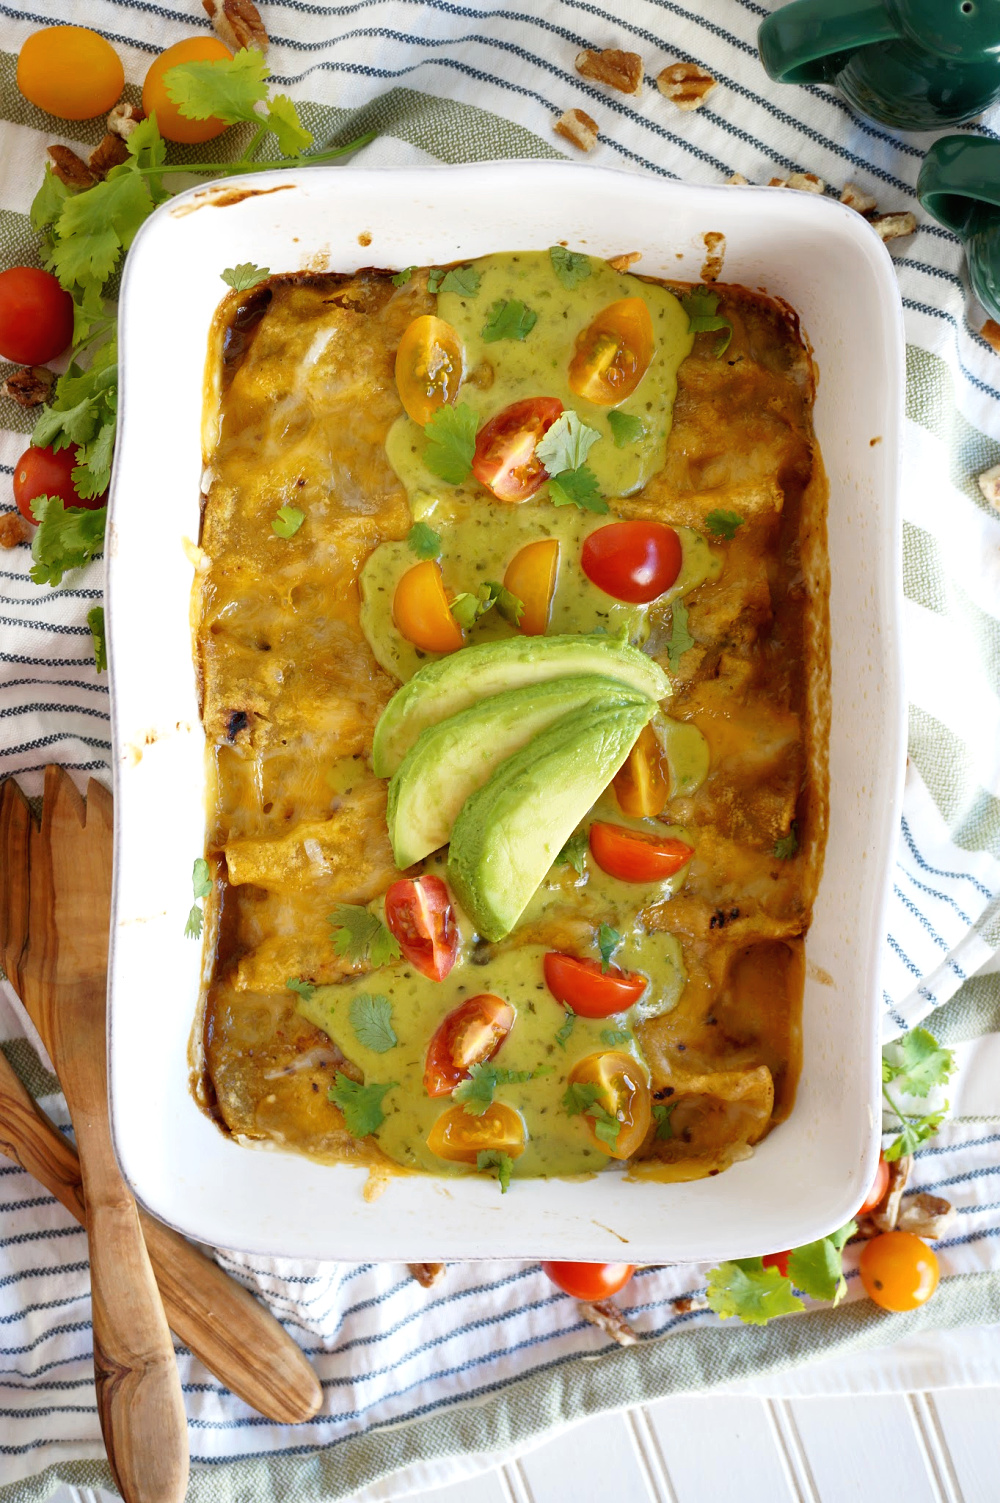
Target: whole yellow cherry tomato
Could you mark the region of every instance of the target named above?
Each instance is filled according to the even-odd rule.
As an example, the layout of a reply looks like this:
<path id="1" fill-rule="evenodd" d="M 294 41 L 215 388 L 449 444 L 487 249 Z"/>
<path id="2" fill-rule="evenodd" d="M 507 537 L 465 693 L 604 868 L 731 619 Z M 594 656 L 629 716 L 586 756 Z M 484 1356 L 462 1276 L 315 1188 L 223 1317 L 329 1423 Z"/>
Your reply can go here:
<path id="1" fill-rule="evenodd" d="M 861 1280 L 866 1292 L 873 1301 L 884 1309 L 895 1312 L 912 1310 L 926 1303 L 936 1290 L 939 1279 L 939 1264 L 935 1252 L 915 1234 L 897 1230 L 884 1233 L 866 1242 L 859 1263 Z"/>
<path id="2" fill-rule="evenodd" d="M 184 63 L 231 59 L 232 53 L 219 39 L 211 37 L 197 37 L 184 40 L 166 49 L 153 63 L 147 72 L 143 88 L 142 107 L 147 116 L 155 113 L 160 134 L 168 141 L 184 144 L 199 144 L 218 137 L 227 127 L 226 123 L 213 116 L 199 121 L 182 115 L 178 106 L 170 97 L 163 78 L 172 69 Z"/>
<path id="3" fill-rule="evenodd" d="M 106 113 L 119 101 L 124 85 L 123 65 L 111 44 L 97 33 L 87 28 L 71 25 L 55 25 L 33 33 L 22 45 L 17 64 L 17 85 L 24 98 L 48 113 L 64 120 L 84 120 Z"/>
<path id="4" fill-rule="evenodd" d="M 392 611 L 395 624 L 405 638 L 422 650 L 441 653 L 451 652 L 461 647 L 464 639 L 462 629 L 450 611 L 439 564 L 434 560 L 426 560 L 410 568 L 399 580 L 394 593 Z"/>
<path id="5" fill-rule="evenodd" d="M 450 324 L 434 315 L 421 315 L 412 321 L 405 330 L 398 348 L 395 361 L 395 378 L 400 399 L 407 414 L 413 421 L 423 427 L 441 407 L 455 402 L 463 372 L 463 347 L 457 332 Z"/>

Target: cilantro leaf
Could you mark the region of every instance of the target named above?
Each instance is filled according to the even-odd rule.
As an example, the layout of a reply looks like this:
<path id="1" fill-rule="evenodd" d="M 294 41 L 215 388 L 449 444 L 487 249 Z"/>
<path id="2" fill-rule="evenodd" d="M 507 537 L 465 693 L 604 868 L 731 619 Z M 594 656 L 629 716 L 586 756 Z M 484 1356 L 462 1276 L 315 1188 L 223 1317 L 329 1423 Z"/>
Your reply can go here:
<path id="1" fill-rule="evenodd" d="M 410 266 L 402 269 L 393 275 L 390 280 L 394 286 L 402 286 L 409 282 L 416 267 L 414 264 Z"/>
<path id="2" fill-rule="evenodd" d="M 284 504 L 277 512 L 271 523 L 272 530 L 279 538 L 290 539 L 301 527 L 305 518 L 302 511 L 288 504 Z"/>
<path id="3" fill-rule="evenodd" d="M 474 409 L 466 403 L 459 403 L 454 407 L 445 405 L 434 414 L 425 426 L 424 431 L 427 441 L 423 461 L 431 471 L 452 485 L 461 484 L 468 476 L 474 455 L 478 416 Z"/>
<path id="4" fill-rule="evenodd" d="M 270 96 L 267 102 L 267 124 L 270 131 L 276 136 L 279 148 L 283 155 L 294 157 L 302 154 L 314 142 L 313 134 L 302 124 L 296 107 L 291 98 L 285 95 Z"/>
<path id="5" fill-rule="evenodd" d="M 709 512 L 705 518 L 705 528 L 711 535 L 727 541 L 732 541 L 738 529 L 745 520 L 732 511 L 720 510 L 714 510 Z"/>
<path id="6" fill-rule="evenodd" d="M 898 1046 L 902 1061 L 897 1065 L 883 1059 L 883 1081 L 895 1082 L 906 1095 L 926 1097 L 931 1088 L 945 1085 L 956 1067 L 953 1051 L 942 1048 L 927 1029 L 918 1027 L 913 1029 L 900 1040 Z"/>
<path id="7" fill-rule="evenodd" d="M 95 666 L 97 672 L 104 672 L 107 668 L 107 656 L 104 611 L 103 606 L 94 606 L 87 613 L 87 623 L 91 631 L 94 647 Z"/>
<path id="8" fill-rule="evenodd" d="M 429 559 L 439 557 L 441 550 L 441 536 L 425 522 L 419 521 L 414 523 L 406 537 L 406 541 L 412 552 L 420 559 Z"/>
<path id="9" fill-rule="evenodd" d="M 291 977 L 286 982 L 286 988 L 298 994 L 304 1002 L 310 1001 L 317 990 L 315 984 L 301 978 Z"/>
<path id="10" fill-rule="evenodd" d="M 614 409 L 608 413 L 608 422 L 616 449 L 622 449 L 628 445 L 635 442 L 645 434 L 645 425 L 640 417 Z"/>
<path id="11" fill-rule="evenodd" d="M 599 928 L 597 942 L 601 957 L 601 964 L 602 972 L 607 972 L 611 967 L 611 957 L 622 942 L 622 936 L 618 931 L 606 923 L 602 923 Z"/>
<path id="12" fill-rule="evenodd" d="M 620 1044 L 627 1042 L 632 1038 L 631 1032 L 626 1029 L 620 1029 L 612 1028 L 602 1030 L 600 1037 L 603 1042 L 610 1047 L 615 1047 Z"/>
<path id="13" fill-rule="evenodd" d="M 378 968 L 399 957 L 401 953 L 398 942 L 380 919 L 363 906 L 350 904 L 338 904 L 328 920 L 333 928 L 333 945 L 337 954 L 357 962 L 368 960 L 372 967 Z"/>
<path id="14" fill-rule="evenodd" d="M 377 1131 L 385 1119 L 382 1103 L 386 1093 L 399 1083 L 393 1082 L 382 1084 L 374 1083 L 362 1085 L 337 1071 L 334 1085 L 328 1092 L 328 1099 L 340 1108 L 348 1131 L 354 1138 L 363 1138 Z"/>
<path id="15" fill-rule="evenodd" d="M 796 823 L 793 819 L 787 834 L 776 841 L 773 848 L 773 855 L 777 858 L 783 860 L 790 859 L 795 856 L 799 848 L 799 842 Z"/>
<path id="16" fill-rule="evenodd" d="M 109 488 L 117 419 L 113 416 L 102 425 L 93 441 L 77 449 L 77 463 L 71 472 L 71 479 L 81 499 L 94 499 L 102 495 Z"/>
<path id="17" fill-rule="evenodd" d="M 571 866 L 579 875 L 583 875 L 586 863 L 586 855 L 588 848 L 588 832 L 584 829 L 578 829 L 566 842 L 556 859 L 556 863 Z"/>
<path id="18" fill-rule="evenodd" d="M 523 603 L 498 581 L 488 581 L 481 585 L 475 595 L 467 592 L 460 593 L 450 602 L 451 613 L 463 628 L 468 630 L 483 616 L 495 607 L 500 615 L 511 624 L 516 626 L 524 609 Z"/>
<path id="19" fill-rule="evenodd" d="M 732 338 L 733 330 L 731 321 L 716 312 L 720 295 L 705 288 L 696 288 L 680 299 L 682 306 L 688 314 L 691 332 L 695 333 L 719 330 L 725 331 L 725 336 L 716 350 L 716 358 L 720 358 L 727 348 Z"/>
<path id="20" fill-rule="evenodd" d="M 655 1134 L 655 1138 L 661 1140 L 668 1140 L 674 1137 L 671 1120 L 672 1114 L 678 1104 L 677 1102 L 668 1103 L 653 1101 L 651 1108 L 652 1116 L 657 1125 Z"/>
<path id="21" fill-rule="evenodd" d="M 454 597 L 450 603 L 449 608 L 451 613 L 454 618 L 464 630 L 469 630 L 484 612 L 490 608 L 492 601 L 484 598 L 479 594 L 474 595 L 468 592 L 462 592 Z"/>
<path id="22" fill-rule="evenodd" d="M 537 314 L 518 299 L 496 301 L 489 310 L 486 323 L 481 332 L 484 342 L 495 342 L 501 340 L 523 341 L 531 331 L 537 322 Z"/>
<path id="23" fill-rule="evenodd" d="M 583 1114 L 591 1118 L 595 1136 L 612 1148 L 616 1146 L 622 1124 L 597 1100 L 601 1093 L 599 1086 L 588 1083 L 571 1081 L 562 1099 L 562 1104 L 568 1115 L 572 1116 Z"/>
<path id="24" fill-rule="evenodd" d="M 69 194 L 69 190 L 56 175 L 51 165 L 47 164 L 44 171 L 43 181 L 31 204 L 30 218 L 33 228 L 41 232 L 57 222 L 65 202 Z"/>
<path id="25" fill-rule="evenodd" d="M 556 506 L 574 504 L 580 509 L 600 514 L 607 513 L 609 509 L 607 502 L 601 497 L 597 477 L 587 465 L 578 469 L 563 471 L 550 477 L 548 484 L 549 499 Z"/>
<path id="26" fill-rule="evenodd" d="M 32 499 L 31 508 L 38 524 L 32 544 L 33 565 L 29 574 L 36 584 L 59 585 L 67 570 L 82 567 L 99 553 L 103 547 L 107 513 L 106 507 L 95 509 L 65 508 L 61 497 L 40 496 Z"/>
<path id="27" fill-rule="evenodd" d="M 114 167 L 104 180 L 82 193 L 67 196 L 55 227 L 56 237 L 52 252 L 53 268 L 65 287 L 95 283 L 99 286 L 111 275 L 120 251 L 129 249 L 140 226 L 152 211 L 154 204 L 144 179 L 133 170 L 133 162 Z"/>
<path id="28" fill-rule="evenodd" d="M 512 1160 L 506 1153 L 492 1150 L 478 1152 L 476 1164 L 477 1171 L 482 1173 L 495 1168 L 502 1195 L 506 1194 L 510 1185 L 512 1166 Z"/>
<path id="29" fill-rule="evenodd" d="M 492 1103 L 496 1086 L 500 1084 L 523 1083 L 533 1079 L 534 1071 L 514 1071 L 486 1063 L 474 1064 L 469 1067 L 469 1078 L 461 1082 L 452 1093 L 453 1100 L 463 1106 L 466 1112 L 480 1117 Z"/>
<path id="30" fill-rule="evenodd" d="M 553 269 L 562 286 L 567 290 L 572 291 L 584 280 L 591 275 L 591 262 L 588 256 L 570 250 L 560 245 L 555 245 L 548 248 Z"/>
<path id="31" fill-rule="evenodd" d="M 200 938 L 203 927 L 203 913 L 198 904 L 194 904 L 189 911 L 184 930 L 184 937 Z"/>
<path id="32" fill-rule="evenodd" d="M 500 616 L 511 625 L 517 626 L 524 611 L 524 603 L 501 582 L 495 581 L 487 581 L 487 585 L 492 597 L 491 601 Z"/>
<path id="33" fill-rule="evenodd" d="M 470 265 L 445 270 L 438 268 L 431 270 L 428 277 L 428 291 L 433 294 L 441 292 L 458 294 L 469 297 L 477 295 L 480 287 L 481 277 L 477 269 Z"/>
<path id="34" fill-rule="evenodd" d="M 765 1268 L 760 1257 L 722 1263 L 708 1273 L 707 1299 L 709 1306 L 722 1320 L 735 1315 L 746 1324 L 763 1325 L 776 1316 L 792 1313 L 804 1309 L 802 1301 L 794 1294 L 790 1278 L 783 1276 L 775 1266 Z"/>
<path id="35" fill-rule="evenodd" d="M 398 1045 L 398 1039 L 392 1024 L 392 1005 L 387 996 L 360 992 L 352 1000 L 349 1011 L 349 1018 L 352 1028 L 360 1043 L 373 1052 L 382 1054 Z"/>
<path id="36" fill-rule="evenodd" d="M 241 263 L 234 267 L 225 269 L 221 274 L 221 279 L 235 291 L 242 291 L 249 290 L 263 281 L 270 275 L 270 269 L 266 267 L 260 267 L 251 262 Z"/>
<path id="37" fill-rule="evenodd" d="M 89 367 L 85 370 L 75 363 L 57 380 L 51 404 L 43 408 L 32 433 L 32 445 L 60 449 L 74 445 L 86 448 L 97 440 L 103 428 L 112 425 L 112 440 L 117 404 L 117 345 L 114 337 L 94 350 Z"/>
<path id="38" fill-rule="evenodd" d="M 829 1236 L 795 1249 L 790 1253 L 788 1261 L 788 1276 L 794 1286 L 813 1298 L 838 1303 L 846 1291 L 846 1283 L 842 1270 L 842 1249 L 857 1229 L 857 1224 L 853 1221 Z"/>
<path id="39" fill-rule="evenodd" d="M 893 1162 L 904 1156 L 911 1155 L 919 1145 L 936 1135 L 946 1115 L 945 1110 L 924 1117 L 912 1116 L 900 1116 L 902 1131 L 890 1146 L 884 1150 L 883 1156 L 887 1162 Z"/>
<path id="40" fill-rule="evenodd" d="M 198 857 L 193 864 L 192 879 L 193 894 L 196 899 L 201 899 L 205 897 L 212 891 L 213 884 L 208 863 L 203 857 Z"/>
<path id="41" fill-rule="evenodd" d="M 671 635 L 667 643 L 668 660 L 672 671 L 678 672 L 680 657 L 695 645 L 695 640 L 688 631 L 688 612 L 681 599 L 673 603 L 671 614 Z"/>
<path id="42" fill-rule="evenodd" d="M 164 74 L 162 82 L 168 96 L 185 119 L 204 120 L 214 117 L 228 125 L 241 121 L 261 122 L 254 105 L 267 99 L 268 90 L 266 80 L 271 73 L 262 53 L 258 49 L 242 48 L 233 57 L 209 61 L 192 61 L 171 68 Z"/>
<path id="43" fill-rule="evenodd" d="M 561 1049 L 565 1049 L 568 1040 L 574 1029 L 576 1022 L 576 1014 L 571 1010 L 567 1008 L 565 1012 L 564 1022 L 556 1034 L 554 1039 Z"/>
<path id="44" fill-rule="evenodd" d="M 535 454 L 550 475 L 557 475 L 564 471 L 575 471 L 584 465 L 591 449 L 601 436 L 597 430 L 585 424 L 574 410 L 567 409 L 553 422 L 535 446 Z"/>

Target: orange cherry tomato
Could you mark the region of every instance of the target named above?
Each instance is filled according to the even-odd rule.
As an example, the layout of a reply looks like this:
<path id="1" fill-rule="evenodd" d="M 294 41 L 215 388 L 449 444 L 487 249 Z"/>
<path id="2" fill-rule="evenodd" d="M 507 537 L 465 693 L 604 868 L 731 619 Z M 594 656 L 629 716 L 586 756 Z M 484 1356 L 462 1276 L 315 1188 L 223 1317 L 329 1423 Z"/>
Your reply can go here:
<path id="1" fill-rule="evenodd" d="M 476 1116 L 466 1112 L 462 1106 L 456 1105 L 446 1110 L 435 1122 L 427 1138 L 427 1144 L 433 1154 L 447 1160 L 475 1164 L 479 1153 L 491 1150 L 505 1153 L 511 1158 L 518 1157 L 524 1150 L 526 1143 L 525 1127 L 519 1114 L 507 1104 L 493 1102 L 482 1115 Z"/>
<path id="2" fill-rule="evenodd" d="M 621 811 L 633 817 L 654 818 L 661 814 L 668 800 L 669 786 L 661 745 L 651 724 L 646 724 L 629 756 L 613 780 L 614 791 Z"/>
<path id="3" fill-rule="evenodd" d="M 385 895 L 385 919 L 387 926 L 400 945 L 404 957 L 429 979 L 442 982 L 454 966 L 459 944 L 459 933 L 447 887 L 441 879 L 433 875 L 425 875 L 417 879 L 401 879 L 390 886 Z"/>
<path id="4" fill-rule="evenodd" d="M 465 1001 L 447 1014 L 432 1037 L 427 1053 L 423 1087 L 431 1097 L 450 1094 L 461 1081 L 469 1077 L 471 1065 L 484 1063 L 493 1058 L 506 1038 L 515 1020 L 515 1011 L 509 1003 L 492 994 L 480 994 Z"/>
<path id="5" fill-rule="evenodd" d="M 648 307 L 643 299 L 634 297 L 617 301 L 604 308 L 577 338 L 574 353 L 569 366 L 569 386 L 575 394 L 601 406 L 616 406 L 635 391 L 651 362 L 654 348 L 653 326 Z"/>
<path id="6" fill-rule="evenodd" d="M 648 983 L 644 975 L 624 971 L 612 965 L 604 972 L 600 961 L 571 956 L 560 952 L 550 952 L 544 956 L 543 967 L 546 984 L 555 999 L 580 1016 L 591 1018 L 605 1018 L 626 1010 L 644 994 Z"/>
<path id="7" fill-rule="evenodd" d="M 462 378 L 464 359 L 462 343 L 456 331 L 450 324 L 434 315 L 421 315 L 412 321 L 405 330 L 397 350 L 395 365 L 395 378 L 399 396 L 407 415 L 420 426 L 424 426 L 439 409 L 455 402 Z"/>
<path id="8" fill-rule="evenodd" d="M 147 116 L 155 113 L 160 134 L 168 141 L 185 144 L 204 143 L 222 134 L 227 127 L 226 122 L 214 116 L 199 120 L 184 116 L 169 94 L 166 76 L 172 68 L 191 62 L 212 62 L 233 57 L 231 51 L 217 38 L 206 36 L 185 39 L 169 47 L 156 58 L 147 72 L 143 86 L 142 107 Z"/>
<path id="9" fill-rule="evenodd" d="M 581 553 L 581 566 L 586 576 L 599 588 L 616 599 L 630 603 L 648 603 L 656 599 L 675 583 L 682 565 L 682 550 L 679 536 L 674 529 L 654 521 L 633 520 L 606 525 L 589 534 L 584 541 Z"/>
<path id="10" fill-rule="evenodd" d="M 435 560 L 424 560 L 408 570 L 400 579 L 395 590 L 392 609 L 394 622 L 403 636 L 421 650 L 438 653 L 447 653 L 461 648 L 464 638 L 462 629 L 451 613 L 444 587 L 440 566 Z"/>
<path id="11" fill-rule="evenodd" d="M 30 507 L 33 501 L 40 496 L 59 497 L 66 508 L 98 509 L 106 504 L 108 493 L 87 500 L 79 496 L 72 479 L 72 472 L 79 460 L 76 446 L 57 450 L 32 446 L 22 454 L 14 469 L 13 484 L 15 501 L 21 514 L 32 523 L 37 522 Z"/>
<path id="12" fill-rule="evenodd" d="M 874 1302 L 884 1309 L 895 1312 L 911 1310 L 924 1305 L 934 1293 L 939 1279 L 939 1265 L 935 1252 L 915 1234 L 898 1230 L 884 1233 L 866 1242 L 859 1263 L 860 1276 L 866 1292 Z"/>
<path id="13" fill-rule="evenodd" d="M 597 864 L 609 875 L 628 882 L 661 881 L 677 873 L 693 855 L 693 848 L 684 842 L 674 838 L 649 835 L 610 823 L 594 822 L 590 828 L 590 850 Z"/>
<path id="14" fill-rule="evenodd" d="M 615 1050 L 587 1056 L 575 1064 L 569 1076 L 570 1083 L 595 1085 L 600 1092 L 593 1105 L 601 1107 L 619 1122 L 618 1136 L 612 1145 L 594 1133 L 594 1118 L 590 1112 L 583 1113 L 596 1145 L 611 1157 L 621 1160 L 630 1157 L 645 1139 L 651 1120 L 651 1098 L 649 1086 L 640 1067 L 632 1056 Z"/>
<path id="15" fill-rule="evenodd" d="M 84 120 L 106 113 L 119 101 L 124 85 L 123 64 L 109 42 L 93 30 L 75 25 L 55 25 L 36 32 L 27 38 L 20 49 L 17 68 L 17 87 L 27 100 L 48 113 L 64 120 Z"/>
<path id="16" fill-rule="evenodd" d="M 42 364 L 61 355 L 72 341 L 74 316 L 73 300 L 50 272 L 34 267 L 16 266 L 0 273 L 0 355 L 13 362 L 26 365 Z"/>
<path id="17" fill-rule="evenodd" d="M 556 398 L 536 397 L 516 402 L 505 408 L 484 424 L 477 434 L 472 470 L 474 475 L 497 499 L 509 503 L 520 503 L 534 495 L 548 477 L 548 472 L 535 454 L 535 446 L 563 412 L 562 403 Z"/>
<path id="18" fill-rule="evenodd" d="M 541 1266 L 550 1279 L 564 1292 L 576 1298 L 591 1302 L 608 1298 L 621 1290 L 631 1279 L 635 1271 L 635 1266 L 622 1263 L 545 1262 Z"/>
<path id="19" fill-rule="evenodd" d="M 524 608 L 517 628 L 525 635 L 543 635 L 547 629 L 558 574 L 560 546 L 557 539 L 540 539 L 521 548 L 506 569 L 503 585 L 522 602 Z"/>
<path id="20" fill-rule="evenodd" d="M 887 1191 L 889 1180 L 889 1167 L 881 1153 L 875 1175 L 865 1200 L 856 1214 L 868 1214 L 872 1212 L 879 1206 Z"/>
<path id="21" fill-rule="evenodd" d="M 762 1263 L 764 1267 L 775 1267 L 783 1277 L 787 1277 L 789 1260 L 791 1253 L 790 1249 L 776 1253 L 774 1253 L 763 1256 Z"/>

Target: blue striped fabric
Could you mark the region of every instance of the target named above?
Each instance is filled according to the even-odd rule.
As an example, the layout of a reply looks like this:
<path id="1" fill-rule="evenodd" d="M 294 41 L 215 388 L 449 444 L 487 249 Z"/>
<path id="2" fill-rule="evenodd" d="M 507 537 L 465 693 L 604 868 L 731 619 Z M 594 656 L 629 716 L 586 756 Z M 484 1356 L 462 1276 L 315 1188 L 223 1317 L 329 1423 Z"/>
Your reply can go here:
<path id="1" fill-rule="evenodd" d="M 754 183 L 802 170 L 820 174 L 836 194 L 849 178 L 877 196 L 880 210 L 916 209 L 917 234 L 893 245 L 910 347 L 904 478 L 907 675 L 911 712 L 910 756 L 883 973 L 886 1038 L 900 1034 L 952 997 L 1000 943 L 1000 517 L 977 490 L 975 475 L 1000 461 L 1000 364 L 982 335 L 956 238 L 919 213 L 913 190 L 925 143 L 858 120 L 834 93 L 771 86 L 756 61 L 755 30 L 770 6 L 726 0 L 699 9 L 665 0 L 539 0 L 531 5 L 459 4 L 446 0 L 364 0 L 338 5 L 276 0 L 261 7 L 273 41 L 269 57 L 277 87 L 334 112 L 323 119 L 392 122 L 365 159 L 376 162 L 456 161 L 564 151 L 551 126 L 572 105 L 592 113 L 601 129 L 594 163 L 715 184 L 737 171 Z M 677 1311 L 673 1299 L 704 1292 L 703 1268 L 643 1269 L 620 1298 L 641 1337 L 639 1354 L 615 1353 L 600 1370 L 625 1374 L 626 1388 L 604 1385 L 586 1358 L 608 1346 L 534 1266 L 458 1265 L 429 1293 L 397 1266 L 292 1266 L 220 1253 L 222 1264 L 263 1295 L 315 1362 L 326 1396 L 320 1417 L 291 1431 L 272 1426 L 231 1397 L 185 1350 L 179 1353 L 196 1467 L 191 1496 L 213 1492 L 225 1463 L 248 1493 L 254 1458 L 323 1458 L 324 1497 L 346 1496 L 399 1457 L 399 1421 L 425 1421 L 424 1446 L 476 1448 L 615 1401 L 718 1381 L 787 1361 L 788 1337 L 723 1328 L 704 1310 Z M 102 1452 L 94 1406 L 85 1236 L 20 1170 L 0 1166 L 0 1485 Z M 35 794 L 46 762 L 57 759 L 80 776 L 108 771 L 107 684 L 94 673 L 85 613 L 102 592 L 101 560 L 54 592 L 31 585 L 25 548 L 0 555 L 0 776 L 15 772 Z M 915 1185 L 955 1201 L 958 1223 L 939 1247 L 947 1287 L 925 1319 L 981 1319 L 986 1307 L 967 1277 L 1000 1269 L 1000 1134 L 981 1121 L 959 1120 L 919 1153 Z M 209 24 L 195 0 L 46 0 L 22 7 L 0 0 L 0 48 L 10 55 L 37 26 L 68 20 L 99 28 L 120 49 L 129 81 L 140 84 L 152 54 Z M 7 72 L 0 209 L 22 226 L 49 139 L 75 141 L 20 105 Z M 639 100 L 612 93 L 576 75 L 572 60 L 580 47 L 628 47 L 643 54 L 647 85 Z M 861 1337 L 885 1317 L 866 1316 L 853 1270 L 849 1282 L 853 1313 L 811 1313 L 786 1323 L 801 1356 Z M 683 115 L 655 90 L 655 74 L 676 60 L 697 61 L 719 81 L 703 109 Z M 0 471 L 9 476 L 26 439 L 13 409 L 0 410 Z M 0 1038 L 23 1031 L 10 994 L 0 997 Z M 968 129 L 995 137 L 996 111 Z"/>

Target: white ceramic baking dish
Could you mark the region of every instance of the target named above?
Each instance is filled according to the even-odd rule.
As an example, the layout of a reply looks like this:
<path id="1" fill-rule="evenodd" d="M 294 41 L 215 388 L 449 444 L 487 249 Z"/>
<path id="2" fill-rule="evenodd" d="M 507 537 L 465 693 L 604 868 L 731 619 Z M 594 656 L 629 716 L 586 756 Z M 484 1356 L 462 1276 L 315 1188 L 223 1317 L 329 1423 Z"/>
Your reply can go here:
<path id="1" fill-rule="evenodd" d="M 121 302 L 122 409 L 107 555 L 116 795 L 115 896 L 110 991 L 110 1070 L 116 1150 L 136 1196 L 159 1217 L 200 1241 L 268 1254 L 350 1259 L 420 1260 L 539 1257 L 656 1262 L 746 1256 L 804 1243 L 847 1221 L 868 1189 L 877 1152 L 879 964 L 903 762 L 897 486 L 903 364 L 901 309 L 892 263 L 882 244 L 858 214 L 824 197 L 771 189 L 694 187 L 567 164 L 507 164 L 402 171 L 322 168 L 231 181 L 174 199 L 143 226 L 128 257 Z M 832 688 L 829 844 L 807 948 L 803 1065 L 795 1112 L 745 1161 L 719 1177 L 686 1184 L 631 1183 L 612 1171 L 585 1182 L 517 1182 L 502 1199 L 493 1180 L 403 1177 L 371 1205 L 362 1199 L 365 1172 L 276 1151 L 256 1151 L 227 1140 L 197 1107 L 190 1092 L 188 1047 L 202 977 L 200 945 L 184 937 L 193 859 L 202 851 L 205 819 L 203 749 L 190 652 L 191 540 L 198 538 L 202 398 L 207 336 L 225 267 L 250 260 L 275 271 L 441 263 L 503 249 L 543 248 L 560 239 L 602 257 L 639 249 L 643 273 L 699 281 L 708 231 L 725 235 L 724 278 L 783 297 L 799 312 L 821 374 L 814 420 L 830 481 Z"/>

